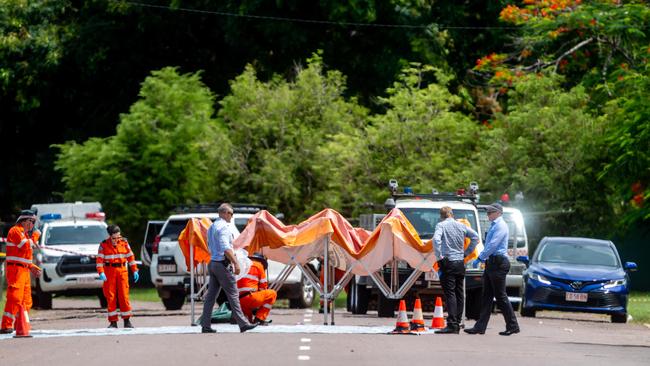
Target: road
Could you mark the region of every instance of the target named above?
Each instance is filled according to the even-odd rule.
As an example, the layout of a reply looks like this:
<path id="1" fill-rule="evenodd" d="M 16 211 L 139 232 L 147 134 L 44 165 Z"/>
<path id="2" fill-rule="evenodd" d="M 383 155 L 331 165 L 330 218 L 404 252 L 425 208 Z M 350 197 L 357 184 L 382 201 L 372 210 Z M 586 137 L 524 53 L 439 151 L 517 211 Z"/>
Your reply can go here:
<path id="1" fill-rule="evenodd" d="M 505 326 L 500 315 L 494 313 L 486 335 L 438 335 L 434 334 L 412 335 L 389 335 L 384 333 L 395 325 L 395 319 L 378 318 L 370 312 L 367 316 L 352 315 L 339 310 L 336 315 L 336 326 L 324 327 L 322 314 L 307 310 L 273 309 L 271 326 L 241 334 L 233 324 L 216 324 L 217 334 L 199 334 L 199 327 L 190 327 L 189 306 L 180 311 L 167 312 L 158 303 L 134 302 L 136 330 L 107 331 L 104 311 L 97 307 L 96 301 L 55 299 L 55 310 L 32 312 L 32 325 L 34 338 L 22 339 L 0 336 L 0 365 L 37 365 L 45 362 L 49 365 L 106 365 L 127 363 L 131 365 L 204 365 L 208 363 L 226 365 L 415 365 L 425 364 L 460 365 L 474 364 L 487 365 L 519 364 L 532 365 L 648 365 L 650 358 L 650 328 L 637 324 L 611 324 L 606 317 L 581 314 L 540 313 L 538 318 L 519 318 L 522 333 L 508 337 L 497 335 Z M 425 314 L 426 323 L 430 323 L 430 314 Z"/>

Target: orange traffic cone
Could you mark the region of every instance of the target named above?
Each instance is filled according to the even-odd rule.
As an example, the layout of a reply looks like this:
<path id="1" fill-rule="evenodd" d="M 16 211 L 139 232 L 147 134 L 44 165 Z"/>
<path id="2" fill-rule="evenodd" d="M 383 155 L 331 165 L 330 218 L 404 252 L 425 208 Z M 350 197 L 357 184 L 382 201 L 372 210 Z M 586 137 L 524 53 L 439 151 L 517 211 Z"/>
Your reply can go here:
<path id="1" fill-rule="evenodd" d="M 24 338 L 33 337 L 29 334 L 31 326 L 30 328 L 29 316 L 27 312 L 22 305 L 19 305 L 19 310 L 16 317 L 15 324 L 15 333 L 14 338 Z"/>
<path id="2" fill-rule="evenodd" d="M 420 298 L 416 298 L 413 313 L 413 317 L 410 323 L 410 330 L 414 332 L 425 332 L 426 329 L 423 317 L 421 302 Z"/>
<path id="3" fill-rule="evenodd" d="M 396 328 L 390 334 L 410 334 L 410 328 L 406 312 L 405 300 L 400 300 L 398 316 L 397 315 Z"/>
<path id="4" fill-rule="evenodd" d="M 443 314 L 442 302 L 440 297 L 436 297 L 434 312 L 432 323 L 430 327 L 432 329 L 440 329 L 445 328 L 445 322 Z"/>

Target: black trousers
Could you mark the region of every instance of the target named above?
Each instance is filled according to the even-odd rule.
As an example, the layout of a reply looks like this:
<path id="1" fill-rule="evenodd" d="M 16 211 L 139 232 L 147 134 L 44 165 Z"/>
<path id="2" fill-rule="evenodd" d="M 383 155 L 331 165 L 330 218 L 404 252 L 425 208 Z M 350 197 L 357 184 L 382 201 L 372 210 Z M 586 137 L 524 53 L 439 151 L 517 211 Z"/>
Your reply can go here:
<path id="1" fill-rule="evenodd" d="M 510 263 L 507 257 L 498 255 L 488 257 L 483 277 L 483 289 L 481 303 L 481 309 L 479 319 L 474 326 L 475 329 L 485 331 L 489 321 L 493 305 L 493 299 L 496 299 L 497 306 L 503 315 L 506 325 L 506 330 L 512 330 L 519 329 L 518 323 L 512 307 L 508 299 L 506 291 L 506 276 L 510 268 Z"/>
<path id="2" fill-rule="evenodd" d="M 445 258 L 439 262 L 441 275 L 440 280 L 442 288 L 444 293 L 446 306 L 448 314 L 447 321 L 448 328 L 454 328 L 458 329 L 460 324 L 464 306 L 464 286 L 465 268 L 463 260 L 454 261 L 450 261 Z"/>

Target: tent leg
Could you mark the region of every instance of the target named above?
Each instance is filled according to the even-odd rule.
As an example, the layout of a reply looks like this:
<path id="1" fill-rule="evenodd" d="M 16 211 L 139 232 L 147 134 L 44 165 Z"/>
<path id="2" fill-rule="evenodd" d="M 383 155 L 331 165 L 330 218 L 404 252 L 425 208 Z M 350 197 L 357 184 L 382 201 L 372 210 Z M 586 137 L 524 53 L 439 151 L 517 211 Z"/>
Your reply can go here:
<path id="1" fill-rule="evenodd" d="M 329 298 L 328 299 L 329 292 L 329 260 L 328 256 L 329 250 L 329 245 L 330 235 L 328 235 L 325 241 L 324 250 L 324 266 L 323 271 L 324 277 L 324 287 L 323 296 L 324 312 L 323 310 L 324 318 L 324 325 L 328 325 L 328 320 Z"/>
<path id="2" fill-rule="evenodd" d="M 336 298 L 333 298 L 331 302 L 332 306 L 331 313 L 331 318 L 330 325 L 335 325 L 335 319 L 334 321 L 335 313 L 335 304 L 334 299 Z M 331 266 L 330 270 L 329 274 L 330 273 L 331 278 L 335 280 L 335 270 L 333 266 Z M 335 292 L 333 288 L 331 291 L 328 291 L 328 294 L 333 296 L 334 291 Z"/>
<path id="3" fill-rule="evenodd" d="M 194 258 L 194 254 L 193 245 L 190 245 L 190 289 L 191 311 L 191 326 L 196 326 L 195 311 L 194 287 L 195 273 Z"/>

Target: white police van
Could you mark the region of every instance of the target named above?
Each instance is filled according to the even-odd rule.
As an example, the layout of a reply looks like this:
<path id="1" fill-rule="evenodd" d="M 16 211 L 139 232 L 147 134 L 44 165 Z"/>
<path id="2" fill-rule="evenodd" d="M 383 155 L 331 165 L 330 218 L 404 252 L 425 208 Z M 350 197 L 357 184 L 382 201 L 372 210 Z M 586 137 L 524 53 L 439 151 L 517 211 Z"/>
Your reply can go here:
<path id="1" fill-rule="evenodd" d="M 90 295 L 97 296 L 102 307 L 107 304 L 102 292 L 102 283 L 96 271 L 96 257 L 100 243 L 107 238 L 105 218 L 100 202 L 74 202 L 76 203 L 35 204 L 31 208 L 37 215 L 37 226 L 42 233 L 33 256 L 34 263 L 42 269 L 41 275 L 37 278 L 32 277 L 32 295 L 35 308 L 52 309 L 52 296 Z"/>
<path id="2" fill-rule="evenodd" d="M 153 243 L 150 269 L 151 279 L 164 305 L 167 310 L 179 310 L 183 305 L 190 288 L 190 275 L 185 262 L 185 258 L 178 243 L 178 237 L 191 218 L 201 218 L 206 217 L 213 221 L 218 218 L 217 205 L 213 204 L 201 204 L 190 206 L 181 206 L 176 209 L 177 213 L 169 216 Z M 315 291 L 312 285 L 302 274 L 299 269 L 294 269 L 287 278 L 278 294 L 279 298 L 288 298 L 290 306 L 294 308 L 303 308 L 310 307 L 314 301 Z M 267 208 L 262 205 L 240 204 L 232 204 L 234 212 L 232 223 L 232 229 L 236 237 L 246 226 L 249 218 L 259 211 Z M 284 264 L 279 263 L 269 260 L 267 270 L 269 283 L 273 282 L 284 268 Z"/>

